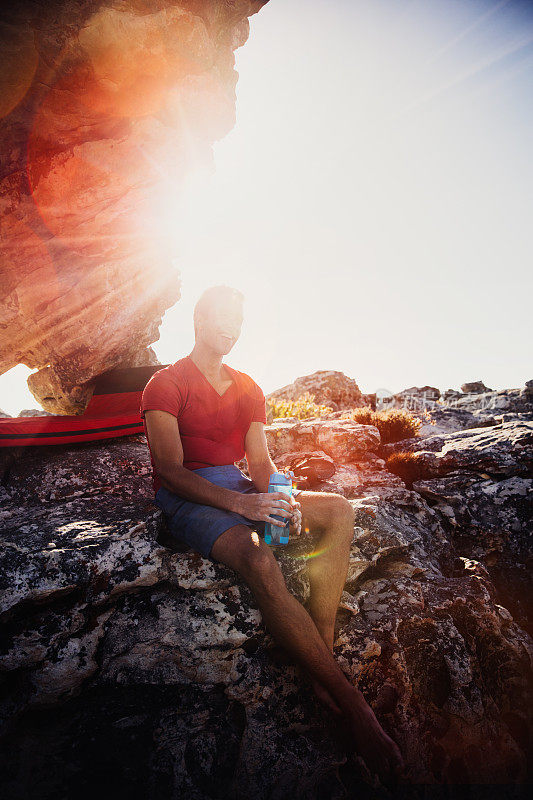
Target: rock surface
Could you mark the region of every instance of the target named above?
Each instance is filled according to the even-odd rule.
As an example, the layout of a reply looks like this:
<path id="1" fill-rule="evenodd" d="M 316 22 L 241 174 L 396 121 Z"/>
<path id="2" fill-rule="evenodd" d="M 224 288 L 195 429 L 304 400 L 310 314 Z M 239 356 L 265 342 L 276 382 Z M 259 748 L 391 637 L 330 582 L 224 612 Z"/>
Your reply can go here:
<path id="1" fill-rule="evenodd" d="M 424 416 L 422 418 L 422 424 L 418 432 L 418 437 L 425 437 L 434 435 L 451 433 L 462 430 L 481 427 L 488 427 L 498 424 L 498 417 L 488 414 L 479 410 L 473 411 L 454 408 L 441 408 L 434 405 L 429 413 L 429 419 Z"/>
<path id="2" fill-rule="evenodd" d="M 314 419 L 295 422 L 287 419 L 279 419 L 265 429 L 269 450 L 273 458 L 302 450 L 321 450 L 340 463 L 353 462 L 368 451 L 377 449 L 380 444 L 380 435 L 378 429 L 369 425 L 362 425 L 347 419 L 340 419 L 335 421 Z"/>
<path id="3" fill-rule="evenodd" d="M 385 446 L 381 449 L 388 458 L 387 466 L 411 484 L 439 513 L 464 556 L 483 562 L 502 599 L 522 625 L 531 632 L 533 613 L 533 589 L 531 579 L 531 569 L 533 565 L 533 484 L 531 479 L 533 462 L 533 421 L 513 420 L 487 428 L 468 430 L 421 440 L 413 439 Z"/>
<path id="4" fill-rule="evenodd" d="M 318 371 L 313 374 L 297 378 L 294 382 L 267 395 L 267 399 L 274 398 L 288 400 L 296 400 L 304 394 L 309 393 L 317 404 L 331 407 L 334 411 L 363 406 L 367 404 L 355 381 L 338 371 Z"/>
<path id="5" fill-rule="evenodd" d="M 523 388 L 509 389 L 498 391 L 489 389 L 482 384 L 469 384 L 462 386 L 463 390 L 471 386 L 467 392 L 454 392 L 448 391 L 443 398 L 452 403 L 455 410 L 471 411 L 480 416 L 485 415 L 507 413 L 533 413 L 533 391 L 528 380 Z"/>
<path id="6" fill-rule="evenodd" d="M 507 389 L 498 391 L 490 389 L 480 381 L 462 385 L 462 392 L 450 388 L 442 394 L 434 386 L 412 387 L 394 395 L 390 404 L 394 407 L 407 408 L 416 413 L 427 411 L 431 416 L 435 428 L 434 433 L 446 433 L 467 428 L 495 424 L 495 420 L 503 415 L 511 415 L 514 419 L 524 414 L 533 415 L 533 381 L 528 381 L 523 388 Z M 426 419 L 420 431 L 420 435 L 431 435 L 431 430 Z"/>
<path id="7" fill-rule="evenodd" d="M 406 396 L 417 397 L 432 401 L 436 401 L 440 399 L 441 393 L 438 388 L 426 385 L 422 387 L 411 387 L 401 391 L 394 396 L 395 399 L 402 399 Z"/>
<path id="8" fill-rule="evenodd" d="M 466 394 L 472 393 L 473 394 L 479 394 L 494 391 L 488 387 L 486 387 L 482 381 L 473 381 L 475 382 L 466 383 L 461 386 L 461 391 Z"/>
<path id="9" fill-rule="evenodd" d="M 533 563 L 532 521 L 533 517 L 533 479 L 516 476 L 495 480 L 486 475 L 482 476 L 463 472 L 455 472 L 445 477 L 415 482 L 412 487 L 433 506 L 442 516 L 444 523 L 451 527 L 456 545 L 464 556 L 484 564 L 498 592 L 500 599 L 524 628 L 533 634 L 533 589 L 531 579 Z"/>
<path id="10" fill-rule="evenodd" d="M 81 413 L 90 397 L 92 378 L 109 369 L 139 361 L 148 345 L 156 340 L 163 312 L 180 298 L 180 279 L 171 262 L 180 254 L 180 232 L 176 222 L 176 206 L 185 199 L 186 183 L 202 170 L 211 169 L 212 143 L 229 132 L 235 121 L 235 89 L 234 50 L 247 40 L 249 16 L 262 6 L 265 0 L 182 0 L 149 0 L 141 3 L 134 0 L 26 0 L 3 5 L 0 31 L 3 65 L 0 81 L 0 209 L 2 233 L 0 301 L 2 310 L 0 374 L 21 363 L 38 370 L 27 383 L 42 407 L 53 413 Z"/>
<path id="11" fill-rule="evenodd" d="M 409 475 L 415 473 L 420 478 L 428 478 L 442 476 L 457 470 L 470 470 L 478 472 L 489 473 L 494 476 L 525 475 L 530 474 L 533 462 L 533 421 L 516 420 L 485 428 L 477 428 L 420 439 L 416 438 L 382 446 L 382 453 L 387 457 L 402 453 L 409 454 L 409 458 L 405 460 L 406 468 L 411 470 Z M 398 475 L 402 472 L 401 462 L 398 460 Z M 408 474 L 404 472 L 401 476 L 407 478 Z M 392 459 L 387 463 L 394 464 Z"/>
<path id="12" fill-rule="evenodd" d="M 364 768 L 344 747 L 335 726 L 319 708 L 301 671 L 290 663 L 265 630 L 253 596 L 235 573 L 171 542 L 151 497 L 149 457 L 143 436 L 99 444 L 18 450 L 2 477 L 0 510 L 4 689 L 2 705 L 3 796 L 46 799 L 70 793 L 87 795 L 115 786 L 133 798 L 335 798 L 369 797 Z M 425 478 L 409 490 L 377 454 L 379 434 L 329 420 L 321 436 L 316 422 L 271 426 L 268 435 L 274 446 L 282 438 L 286 457 L 334 462 L 335 472 L 328 480 L 315 476 L 317 488 L 350 496 L 356 516 L 348 577 L 337 617 L 335 655 L 349 679 L 361 688 L 387 731 L 397 739 L 408 766 L 402 784 L 488 784 L 525 785 L 531 741 L 527 715 L 531 702 L 531 641 L 519 623 L 529 609 L 517 606 L 516 621 L 490 571 L 505 526 L 514 542 L 505 553 L 506 564 L 520 564 L 525 551 L 523 504 L 531 482 L 522 472 L 526 435 L 522 426 L 466 432 L 462 444 L 458 436 L 434 438 L 432 456 L 446 448 L 447 438 L 461 468 L 440 478 Z M 316 535 L 302 535 L 277 554 L 290 590 L 305 604 L 308 598 L 307 560 L 317 547 Z M 499 470 L 489 480 L 473 467 L 476 449 L 480 466 L 497 447 L 503 455 L 490 461 Z"/>

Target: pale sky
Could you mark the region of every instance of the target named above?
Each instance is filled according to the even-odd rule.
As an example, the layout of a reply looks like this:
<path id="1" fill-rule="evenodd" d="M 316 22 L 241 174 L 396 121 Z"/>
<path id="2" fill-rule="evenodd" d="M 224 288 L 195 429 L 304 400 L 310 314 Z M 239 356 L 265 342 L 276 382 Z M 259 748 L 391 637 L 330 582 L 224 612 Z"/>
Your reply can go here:
<path id="1" fill-rule="evenodd" d="M 237 53 L 237 125 L 215 148 L 215 173 L 192 178 L 186 205 L 176 203 L 175 228 L 178 262 L 183 277 L 182 299 L 166 313 L 155 350 L 163 364 L 188 354 L 193 346 L 192 308 L 203 288 L 222 282 L 240 288 L 246 296 L 243 332 L 226 363 L 251 375 L 267 393 L 319 368 L 340 370 L 356 380 L 363 392 L 428 384 L 444 389 L 479 378 L 492 388 L 517 387 L 533 377 L 531 307 L 533 172 L 531 145 L 533 138 L 533 4 L 527 0 L 306 0 L 271 0 L 251 21 L 250 39 Z M 0 378 L 0 407 L 11 414 L 38 404 L 24 387 L 28 369 L 21 365 Z"/>

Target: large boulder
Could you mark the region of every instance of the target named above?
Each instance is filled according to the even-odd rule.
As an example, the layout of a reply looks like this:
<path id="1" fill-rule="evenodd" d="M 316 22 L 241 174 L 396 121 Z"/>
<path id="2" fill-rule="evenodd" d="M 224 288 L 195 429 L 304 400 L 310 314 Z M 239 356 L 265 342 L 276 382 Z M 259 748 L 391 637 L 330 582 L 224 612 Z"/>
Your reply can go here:
<path id="1" fill-rule="evenodd" d="M 189 176 L 212 168 L 212 144 L 231 129 L 235 120 L 235 85 L 234 52 L 248 37 L 248 17 L 262 6 L 265 0 L 149 0 L 104 1 L 28 0 L 3 7 L 0 40 L 3 59 L 0 89 L 2 167 L 0 173 L 0 208 L 2 236 L 0 374 L 21 363 L 35 370 L 27 384 L 39 403 L 50 413 L 82 413 L 90 396 L 93 377 L 109 369 L 144 361 L 147 345 L 157 340 L 162 314 L 180 298 L 180 278 L 172 263 L 181 250 L 177 219 Z"/>
<path id="2" fill-rule="evenodd" d="M 265 432 L 271 455 L 275 459 L 279 456 L 304 450 L 310 451 L 321 450 L 338 462 L 347 463 L 356 461 L 367 452 L 378 450 L 380 443 L 380 435 L 378 429 L 373 426 L 359 424 L 349 419 L 324 420 L 314 419 L 299 421 L 280 419 L 274 421 L 272 425 L 266 427 Z"/>
<path id="3" fill-rule="evenodd" d="M 442 398 L 444 401 L 453 400 L 457 399 L 462 396 L 463 393 L 455 389 L 448 389 L 443 393 Z"/>
<path id="4" fill-rule="evenodd" d="M 107 443 L 18 450 L 1 484 L 1 550 L 4 693 L 1 706 L 3 767 L 1 792 L 7 800 L 107 793 L 111 784 L 134 797 L 174 798 L 266 797 L 344 798 L 369 795 L 364 769 L 339 738 L 336 724 L 321 712 L 301 672 L 274 643 L 266 631 L 253 596 L 236 573 L 183 548 L 163 546 L 164 524 L 152 501 L 149 454 L 142 436 Z M 339 463 L 333 478 L 341 479 L 352 470 L 362 477 L 353 494 L 355 525 L 348 574 L 337 617 L 334 653 L 349 680 L 361 688 L 387 731 L 398 741 L 407 764 L 403 784 L 515 784 L 527 781 L 528 712 L 531 702 L 530 640 L 503 605 L 481 561 L 461 558 L 441 512 L 383 468 L 383 461 L 367 450 L 357 465 Z M 319 558 L 317 535 L 304 533 L 276 554 L 290 590 L 304 605 L 309 598 L 308 558 Z"/>
<path id="5" fill-rule="evenodd" d="M 484 384 L 482 381 L 473 381 L 475 382 L 466 383 L 461 386 L 461 391 L 466 394 L 479 394 L 483 393 L 492 392 L 493 390 L 486 386 Z"/>
<path id="6" fill-rule="evenodd" d="M 357 407 L 361 407 L 367 404 L 355 381 L 341 372 L 324 370 L 298 378 L 294 382 L 267 395 L 267 399 L 280 399 L 294 401 L 306 394 L 310 394 L 318 405 L 329 406 L 335 411 Z"/>
<path id="7" fill-rule="evenodd" d="M 401 391 L 394 395 L 395 400 L 402 400 L 406 397 L 415 397 L 421 400 L 428 400 L 434 402 L 440 399 L 441 393 L 438 388 L 426 385 L 422 387 L 411 387 Z"/>

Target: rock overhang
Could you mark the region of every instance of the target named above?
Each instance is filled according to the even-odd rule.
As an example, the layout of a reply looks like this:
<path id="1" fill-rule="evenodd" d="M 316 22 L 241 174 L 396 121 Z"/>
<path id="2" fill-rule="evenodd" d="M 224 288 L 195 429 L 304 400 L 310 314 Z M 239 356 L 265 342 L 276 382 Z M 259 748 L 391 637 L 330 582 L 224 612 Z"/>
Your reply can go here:
<path id="1" fill-rule="evenodd" d="M 0 374 L 21 363 L 38 370 L 29 379 L 30 390 L 47 411 L 55 413 L 82 413 L 97 375 L 116 366 L 148 362 L 147 347 L 157 339 L 162 316 L 180 297 L 180 277 L 173 265 L 180 246 L 172 204 L 182 196 L 187 176 L 196 170 L 212 169 L 212 143 L 229 132 L 235 121 L 235 87 L 234 50 L 248 39 L 248 17 L 265 4 L 259 0 L 136 3 L 107 0 L 78 4 L 42 1 L 16 4 L 2 11 L 1 39 L 5 56 L 0 141 L 3 153 L 0 186 L 3 274 L 0 298 L 3 308 Z"/>

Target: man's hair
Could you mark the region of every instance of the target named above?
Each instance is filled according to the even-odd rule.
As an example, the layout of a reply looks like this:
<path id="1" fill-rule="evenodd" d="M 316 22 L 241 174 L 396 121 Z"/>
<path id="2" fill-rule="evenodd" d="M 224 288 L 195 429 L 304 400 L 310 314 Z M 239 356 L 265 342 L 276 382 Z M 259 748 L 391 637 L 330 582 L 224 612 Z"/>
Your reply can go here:
<path id="1" fill-rule="evenodd" d="M 195 332 L 196 333 L 197 324 L 199 315 L 209 316 L 213 309 L 229 303 L 241 303 L 241 308 L 244 301 L 244 295 L 240 290 L 224 285 L 220 285 L 210 287 L 204 291 L 198 300 L 194 308 L 193 316 Z"/>

